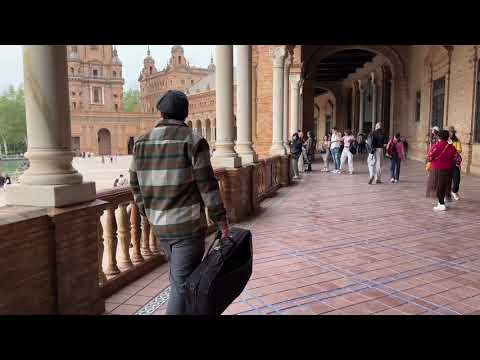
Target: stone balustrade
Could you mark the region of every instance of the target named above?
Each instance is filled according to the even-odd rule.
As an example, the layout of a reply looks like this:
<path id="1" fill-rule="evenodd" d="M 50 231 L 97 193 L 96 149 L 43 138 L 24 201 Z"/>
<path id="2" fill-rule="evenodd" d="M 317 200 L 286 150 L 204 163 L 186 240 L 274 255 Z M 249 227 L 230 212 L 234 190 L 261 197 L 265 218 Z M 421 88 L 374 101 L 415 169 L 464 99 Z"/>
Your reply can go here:
<path id="1" fill-rule="evenodd" d="M 62 208 L 47 208 L 16 206 L 0 207 L 0 237 L 2 241 L 0 248 L 0 263 L 4 271 L 0 285 L 0 314 L 98 314 L 104 311 L 105 298 L 167 261 L 165 257 L 147 219 L 141 216 L 133 198 L 130 188 L 116 188 L 97 193 L 96 200 Z M 220 190 L 231 223 L 238 223 L 256 214 L 262 200 L 274 194 L 278 187 L 289 185 L 289 156 L 275 156 L 236 168 L 215 168 L 215 175 L 219 181 Z M 210 232 L 214 232 L 214 225 L 210 224 Z M 23 244 L 15 252 L 16 244 Z"/>

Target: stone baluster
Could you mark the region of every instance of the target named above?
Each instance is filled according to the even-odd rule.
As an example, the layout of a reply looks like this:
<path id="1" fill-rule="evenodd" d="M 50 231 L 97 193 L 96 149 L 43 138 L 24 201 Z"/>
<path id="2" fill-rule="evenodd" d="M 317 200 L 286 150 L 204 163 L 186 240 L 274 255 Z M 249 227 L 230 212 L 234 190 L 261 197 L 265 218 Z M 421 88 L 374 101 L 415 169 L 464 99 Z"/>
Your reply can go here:
<path id="1" fill-rule="evenodd" d="M 99 219 L 97 224 L 98 242 L 98 275 L 99 285 L 101 286 L 107 282 L 107 279 L 102 267 L 104 251 L 104 250 L 103 227 L 99 217 Z"/>
<path id="2" fill-rule="evenodd" d="M 140 249 L 141 235 L 141 220 L 139 211 L 137 205 L 132 200 L 131 205 L 130 221 L 131 227 L 131 233 L 130 231 L 131 238 L 131 242 L 133 246 L 131 258 L 134 264 L 140 263 L 144 261 L 143 257 L 142 257 Z"/>
<path id="3" fill-rule="evenodd" d="M 105 271 L 104 271 L 107 276 L 112 276 L 120 273 L 116 260 L 117 244 L 118 243 L 117 236 L 117 226 L 115 216 L 115 207 L 110 207 L 105 210 L 105 225 L 103 233 L 104 243 L 106 247 L 106 258 L 107 262 Z"/>
<path id="4" fill-rule="evenodd" d="M 129 250 L 130 244 L 130 221 L 127 210 L 128 203 L 122 203 L 118 205 L 116 212 L 117 230 L 119 243 L 120 245 L 119 250 L 119 255 L 118 264 L 121 270 L 125 270 L 133 266 L 130 256 Z"/>
<path id="5" fill-rule="evenodd" d="M 150 226 L 149 240 L 150 250 L 153 254 L 157 254 L 161 252 L 160 251 L 158 247 L 155 235 L 153 230 L 153 226 Z"/>
<path id="6" fill-rule="evenodd" d="M 147 218 L 143 216 L 141 216 L 141 254 L 144 258 L 147 257 L 151 257 L 152 255 L 149 244 L 150 238 L 150 226 L 149 222 Z"/>

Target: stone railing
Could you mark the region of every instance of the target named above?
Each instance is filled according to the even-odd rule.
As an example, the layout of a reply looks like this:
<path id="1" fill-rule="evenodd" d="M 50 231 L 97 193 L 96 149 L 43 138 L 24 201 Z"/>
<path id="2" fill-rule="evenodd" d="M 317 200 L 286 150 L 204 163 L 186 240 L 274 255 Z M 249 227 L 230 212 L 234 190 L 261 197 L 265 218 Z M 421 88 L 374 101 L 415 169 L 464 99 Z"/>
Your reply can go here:
<path id="1" fill-rule="evenodd" d="M 275 192 L 281 185 L 280 177 L 281 171 L 281 156 L 276 156 L 278 157 L 273 157 L 259 160 L 257 167 L 256 165 L 254 173 L 256 178 L 256 199 L 255 199 L 258 203 Z"/>
<path id="2" fill-rule="evenodd" d="M 133 198 L 130 188 L 117 188 L 97 193 L 97 199 L 109 203 L 101 216 L 98 230 L 99 248 L 99 284 L 105 297 L 117 291 L 124 286 L 150 271 L 155 267 L 165 262 L 165 258 L 161 251 L 152 229 L 146 217 L 141 216 Z"/>

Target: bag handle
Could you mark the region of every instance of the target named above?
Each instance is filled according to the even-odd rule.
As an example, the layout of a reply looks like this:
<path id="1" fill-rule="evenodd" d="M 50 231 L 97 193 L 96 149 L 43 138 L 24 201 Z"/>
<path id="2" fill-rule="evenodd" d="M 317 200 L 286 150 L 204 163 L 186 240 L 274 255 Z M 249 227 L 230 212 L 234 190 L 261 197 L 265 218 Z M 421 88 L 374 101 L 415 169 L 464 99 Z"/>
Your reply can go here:
<path id="1" fill-rule="evenodd" d="M 442 151 L 435 159 L 437 159 L 441 157 L 444 153 L 450 144 L 447 143 L 447 144 Z M 434 158 L 432 157 L 430 161 L 431 162 L 433 162 Z"/>
<path id="2" fill-rule="evenodd" d="M 222 241 L 221 236 L 222 234 L 220 230 L 218 229 L 217 228 L 215 238 L 214 240 L 209 247 L 208 251 L 207 252 L 207 256 L 211 252 L 215 244 L 218 240 L 219 245 L 220 245 L 219 249 L 221 249 L 222 245 Z M 233 243 L 234 243 L 233 238 L 232 240 L 231 236 L 228 236 L 227 239 Z"/>

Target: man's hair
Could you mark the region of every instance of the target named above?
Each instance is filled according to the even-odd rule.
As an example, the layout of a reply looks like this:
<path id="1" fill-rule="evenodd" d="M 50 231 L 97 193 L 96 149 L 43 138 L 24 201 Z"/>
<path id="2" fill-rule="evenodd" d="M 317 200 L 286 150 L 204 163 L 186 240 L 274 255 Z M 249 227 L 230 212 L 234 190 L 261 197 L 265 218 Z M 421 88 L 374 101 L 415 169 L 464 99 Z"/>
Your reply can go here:
<path id="1" fill-rule="evenodd" d="M 187 96 L 182 92 L 174 90 L 169 90 L 161 97 L 156 106 L 158 110 L 162 114 L 162 118 L 164 119 L 185 120 L 188 115 L 188 110 L 189 104 Z"/>
<path id="2" fill-rule="evenodd" d="M 377 122 L 375 126 L 375 130 L 381 129 L 382 125 L 381 122 Z"/>
<path id="3" fill-rule="evenodd" d="M 123 174 L 120 174 L 120 177 L 123 177 Z"/>
<path id="4" fill-rule="evenodd" d="M 346 129 L 345 132 L 348 136 L 352 135 L 352 133 L 350 129 Z"/>
<path id="5" fill-rule="evenodd" d="M 442 140 L 447 141 L 449 138 L 449 132 L 446 130 L 441 130 L 439 133 L 439 138 Z"/>
<path id="6" fill-rule="evenodd" d="M 313 136 L 313 135 L 312 131 L 308 131 L 307 134 L 309 136 Z"/>
<path id="7" fill-rule="evenodd" d="M 400 136 L 400 132 L 398 132 L 395 134 L 395 138 L 400 139 L 401 135 Z"/>

